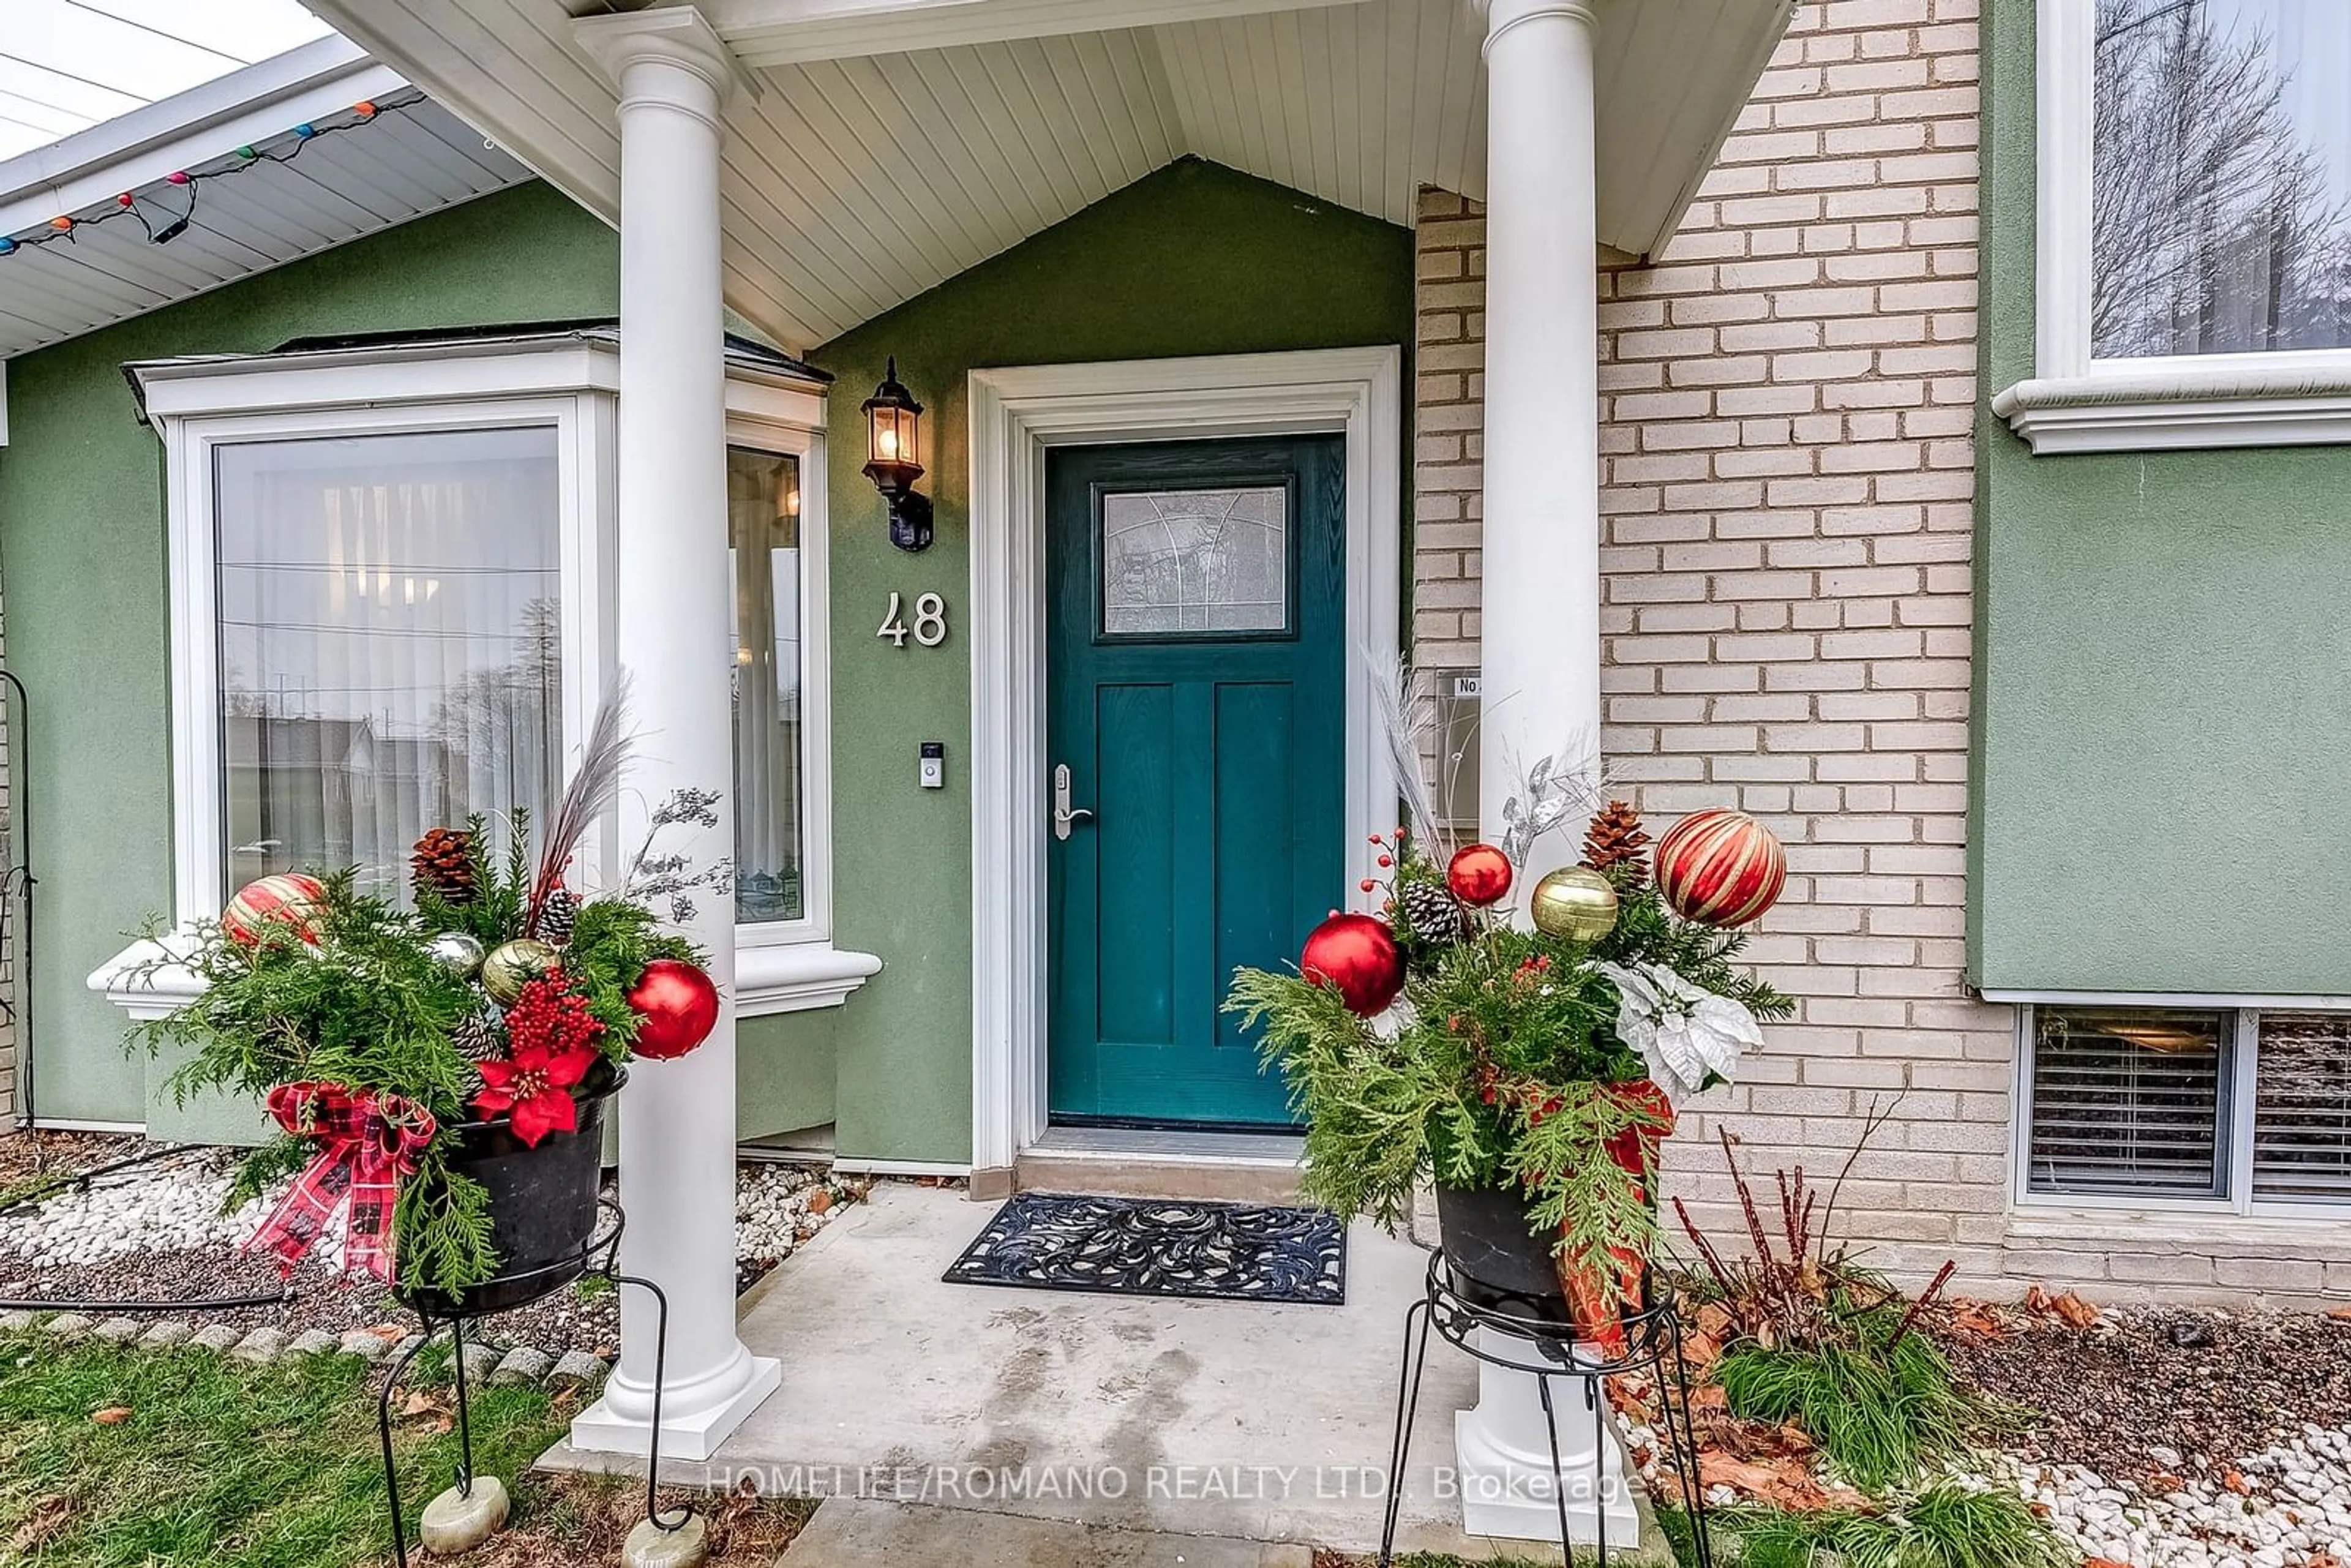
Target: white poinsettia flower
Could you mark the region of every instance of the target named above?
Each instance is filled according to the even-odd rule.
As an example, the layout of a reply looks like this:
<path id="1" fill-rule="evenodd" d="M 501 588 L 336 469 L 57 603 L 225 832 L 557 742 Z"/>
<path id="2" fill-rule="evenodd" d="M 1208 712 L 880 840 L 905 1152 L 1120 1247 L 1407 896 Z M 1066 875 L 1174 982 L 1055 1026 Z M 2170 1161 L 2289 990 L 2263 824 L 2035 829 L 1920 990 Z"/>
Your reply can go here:
<path id="1" fill-rule="evenodd" d="M 1728 1081 L 1734 1077 L 1740 1052 L 1763 1045 L 1760 1026 L 1750 1011 L 1740 1003 L 1698 988 L 1664 965 L 1645 965 L 1635 968 L 1602 961 L 1593 967 L 1616 985 L 1621 995 L 1617 1029 L 1620 1038 L 1643 1058 L 1651 1078 L 1673 1103 L 1697 1092 L 1711 1073 Z"/>

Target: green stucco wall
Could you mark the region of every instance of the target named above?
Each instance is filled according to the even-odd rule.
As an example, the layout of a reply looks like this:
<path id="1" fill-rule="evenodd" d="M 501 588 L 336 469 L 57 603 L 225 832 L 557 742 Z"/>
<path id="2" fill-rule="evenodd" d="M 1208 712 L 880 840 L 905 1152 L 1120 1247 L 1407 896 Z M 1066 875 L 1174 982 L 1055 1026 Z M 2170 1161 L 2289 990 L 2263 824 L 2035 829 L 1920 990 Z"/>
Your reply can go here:
<path id="1" fill-rule="evenodd" d="M 838 1121 L 840 1149 L 867 1158 L 960 1161 L 969 1156 L 971 947 L 964 374 L 973 367 L 1411 342 L 1413 267 L 1410 233 L 1209 164 L 1175 164 L 822 349 L 814 358 L 838 373 L 831 450 L 836 939 L 888 965 L 843 1007 L 744 1021 L 738 1125 L 747 1137 Z M 148 1121 L 158 1135 L 227 1136 L 254 1126 L 248 1109 L 201 1103 L 183 1113 L 156 1092 L 164 1071 L 123 1056 L 123 1016 L 83 983 L 171 894 L 165 548 L 161 444 L 136 419 L 121 363 L 183 353 L 260 351 L 301 336 L 605 316 L 617 310 L 617 246 L 609 231 L 543 185 L 476 202 L 9 364 L 10 445 L 0 449 L 0 569 L 11 665 L 34 693 L 28 790 L 40 890 L 35 977 L 38 1113 L 45 1118 Z M 864 436 L 855 410 L 891 352 L 922 399 L 939 538 L 921 557 L 889 548 L 879 498 L 859 473 Z M 889 591 L 945 596 L 955 630 L 944 648 L 896 650 L 872 637 Z M 916 788 L 916 746 L 927 738 L 948 743 L 948 789 Z"/>
<path id="2" fill-rule="evenodd" d="M 1414 260 L 1410 233 L 1209 163 L 1176 162 L 819 350 L 811 357 L 837 376 L 831 450 L 837 941 L 883 956 L 888 967 L 853 996 L 838 1019 L 838 1146 L 847 1155 L 958 1162 L 969 1158 L 971 1010 L 969 720 L 967 371 L 977 368 L 1411 342 Z M 926 406 L 923 428 L 938 534 L 929 551 L 910 556 L 888 546 L 881 500 L 859 471 L 865 455 L 856 408 L 894 353 L 902 378 Z M 895 648 L 873 636 L 891 591 L 910 606 L 925 591 L 946 599 L 954 632 L 940 649 Z M 918 743 L 934 739 L 947 743 L 948 787 L 925 792 L 915 783 Z"/>
<path id="3" fill-rule="evenodd" d="M 231 1131 L 235 1121 L 208 1107 L 187 1118 L 141 1082 L 163 1075 L 123 1055 L 124 1015 L 84 986 L 88 975 L 124 946 L 124 934 L 171 906 L 166 591 L 162 445 L 139 421 L 121 363 L 182 354 L 265 350 L 301 336 L 611 315 L 617 308 L 617 243 L 608 229 L 544 185 L 491 196 L 9 363 L 9 445 L 0 449 L 0 566 L 11 667 L 27 684 L 33 706 L 26 755 L 37 904 L 33 1004 L 38 1114 L 45 1119 L 148 1119 L 159 1136 Z"/>
<path id="4" fill-rule="evenodd" d="M 2334 894 L 2351 880 L 2351 839 L 2332 831 L 2351 810 L 2344 738 L 2351 734 L 2351 623 L 2341 604 L 2351 573 L 2351 449 L 2327 447 L 2036 457 L 1988 410 L 1980 416 L 1974 800 L 1970 851 L 1970 962 L 1978 984 L 2011 989 L 2332 994 L 2351 990 L 2351 965 Z M 1993 0 L 1986 14 L 1982 386 L 1984 397 L 2033 372 L 2035 192 L 2033 0 Z"/>
<path id="5" fill-rule="evenodd" d="M 10 444 L 0 450 L 0 563 L 12 669 L 26 682 L 33 699 L 31 732 L 23 749 L 38 892 L 34 994 L 38 1115 L 47 1118 L 148 1122 L 157 1136 L 234 1136 L 255 1125 L 249 1109 L 202 1103 L 183 1110 L 155 1092 L 169 1066 L 129 1060 L 120 1047 L 125 1018 L 83 983 L 136 926 L 171 905 L 166 594 L 162 446 L 137 420 L 122 362 L 183 354 L 266 350 L 296 337 L 610 316 L 617 310 L 617 241 L 608 229 L 547 186 L 534 184 L 479 201 L 9 363 Z M 799 1015 L 747 1021 L 742 1035 L 744 1129 L 751 1134 L 819 1124 L 831 1119 L 831 1019 Z"/>

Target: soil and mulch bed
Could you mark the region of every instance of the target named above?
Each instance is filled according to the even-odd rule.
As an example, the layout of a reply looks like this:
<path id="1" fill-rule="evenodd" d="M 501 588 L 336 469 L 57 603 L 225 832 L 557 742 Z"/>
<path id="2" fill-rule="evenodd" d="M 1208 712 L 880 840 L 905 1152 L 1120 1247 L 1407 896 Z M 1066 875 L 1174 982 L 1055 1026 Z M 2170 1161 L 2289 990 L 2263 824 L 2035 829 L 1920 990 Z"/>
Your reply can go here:
<path id="1" fill-rule="evenodd" d="M 246 1329 L 273 1325 L 293 1335 L 313 1328 L 334 1333 L 412 1323 L 409 1314 L 372 1281 L 345 1276 L 315 1254 L 286 1272 L 273 1258 L 241 1251 L 235 1240 L 251 1228 L 213 1221 L 237 1151 L 153 1145 L 135 1138 L 37 1132 L 0 1136 L 0 1301 L 169 1302 L 253 1296 L 271 1298 L 266 1303 L 139 1313 Z M 862 1200 L 872 1182 L 803 1166 L 747 1162 L 738 1171 L 737 1290 L 747 1290 L 814 1234 L 838 1207 Z M 485 1325 L 490 1343 L 533 1345 L 551 1353 L 578 1349 L 610 1358 L 618 1343 L 620 1299 L 610 1284 L 593 1279 Z M 99 1176 L 86 1192 L 57 1186 L 60 1177 L 143 1156 L 142 1164 Z"/>
<path id="2" fill-rule="evenodd" d="M 1955 1367 L 1982 1390 L 2037 1412 L 2009 1447 L 2030 1460 L 2085 1466 L 2115 1481 L 2152 1484 L 2167 1474 L 2224 1468 L 2313 1427 L 2351 1428 L 2351 1307 L 2329 1312 L 2114 1306 L 2076 1325 L 2062 1312 L 2021 1310 L 1953 1313 L 1940 1335 Z"/>

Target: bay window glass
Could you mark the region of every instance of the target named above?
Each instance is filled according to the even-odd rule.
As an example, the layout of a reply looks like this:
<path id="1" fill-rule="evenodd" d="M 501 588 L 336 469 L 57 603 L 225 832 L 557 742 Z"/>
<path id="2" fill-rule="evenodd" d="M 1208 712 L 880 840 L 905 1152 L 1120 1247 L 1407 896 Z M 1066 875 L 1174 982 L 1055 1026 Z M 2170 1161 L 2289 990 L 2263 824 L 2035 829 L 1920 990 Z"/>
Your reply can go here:
<path id="1" fill-rule="evenodd" d="M 727 455 L 729 534 L 734 594 L 728 653 L 734 665 L 737 915 L 739 924 L 799 921 L 807 915 L 803 874 L 804 792 L 800 606 L 800 478 L 799 460 L 792 456 L 733 446 Z"/>
<path id="2" fill-rule="evenodd" d="M 303 866 L 357 865 L 361 891 L 405 899 L 410 847 L 426 827 L 542 809 L 559 783 L 561 685 L 558 434 L 550 425 L 228 443 L 213 448 L 225 885 Z"/>
<path id="3" fill-rule="evenodd" d="M 2104 359 L 2351 347 L 2351 5 L 2342 0 L 2095 0 L 2092 194 L 2092 356 Z"/>

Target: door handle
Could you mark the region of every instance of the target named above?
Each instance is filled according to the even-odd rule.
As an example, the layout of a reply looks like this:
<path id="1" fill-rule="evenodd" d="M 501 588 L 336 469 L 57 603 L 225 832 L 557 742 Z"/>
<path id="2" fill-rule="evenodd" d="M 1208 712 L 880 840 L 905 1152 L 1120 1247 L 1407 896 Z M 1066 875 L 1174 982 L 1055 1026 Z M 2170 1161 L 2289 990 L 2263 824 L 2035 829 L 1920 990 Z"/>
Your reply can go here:
<path id="1" fill-rule="evenodd" d="M 1072 826 L 1079 822 L 1093 821 L 1094 813 L 1092 810 L 1071 807 L 1071 774 L 1067 764 L 1057 765 L 1054 772 L 1052 825 L 1056 841 L 1068 841 Z"/>

